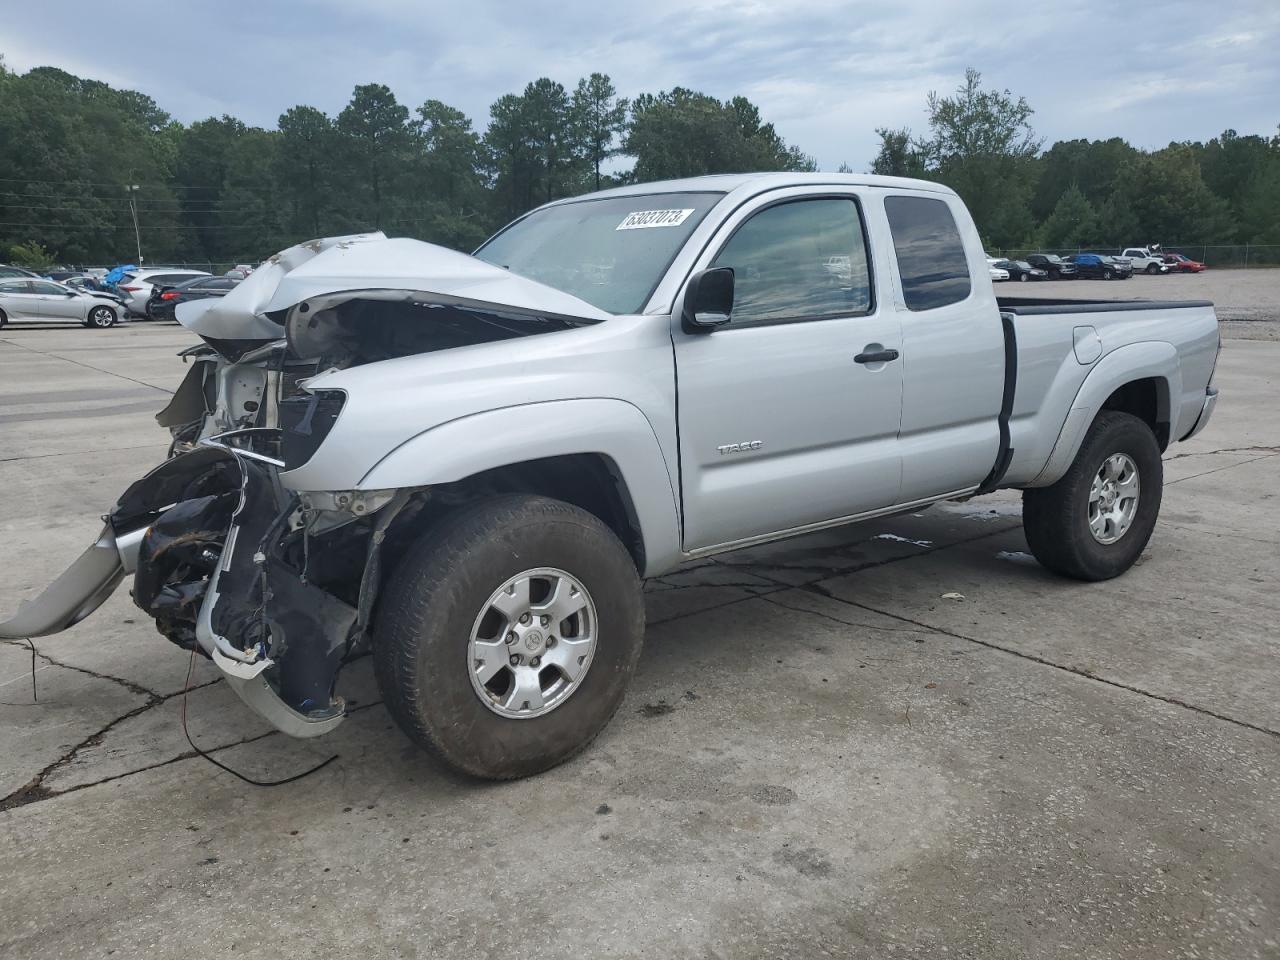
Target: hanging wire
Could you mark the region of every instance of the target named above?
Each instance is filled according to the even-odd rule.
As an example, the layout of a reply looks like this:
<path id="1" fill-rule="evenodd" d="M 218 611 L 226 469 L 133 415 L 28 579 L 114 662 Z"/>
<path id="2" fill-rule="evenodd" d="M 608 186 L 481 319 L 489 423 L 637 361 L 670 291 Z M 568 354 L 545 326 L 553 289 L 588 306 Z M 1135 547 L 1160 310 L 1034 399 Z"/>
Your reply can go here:
<path id="1" fill-rule="evenodd" d="M 337 753 L 316 765 L 302 772 L 283 779 L 271 781 L 259 780 L 246 775 L 220 762 L 195 744 L 188 730 L 187 715 L 188 696 L 195 663 L 196 651 L 192 650 L 183 690 L 180 714 L 184 736 L 194 752 L 220 769 L 251 785 L 262 787 L 274 787 L 294 782 L 319 771 L 338 758 Z"/>

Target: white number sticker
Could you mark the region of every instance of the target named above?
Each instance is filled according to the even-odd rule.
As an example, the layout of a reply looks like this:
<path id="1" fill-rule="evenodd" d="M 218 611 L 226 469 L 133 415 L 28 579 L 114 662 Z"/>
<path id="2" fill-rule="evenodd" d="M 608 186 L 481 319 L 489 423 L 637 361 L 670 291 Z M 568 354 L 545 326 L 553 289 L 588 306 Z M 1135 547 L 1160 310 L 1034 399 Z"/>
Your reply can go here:
<path id="1" fill-rule="evenodd" d="M 629 213 L 615 229 L 620 230 L 625 230 L 677 226 L 684 222 L 694 209 L 681 209 L 651 210 L 636 211 Z"/>

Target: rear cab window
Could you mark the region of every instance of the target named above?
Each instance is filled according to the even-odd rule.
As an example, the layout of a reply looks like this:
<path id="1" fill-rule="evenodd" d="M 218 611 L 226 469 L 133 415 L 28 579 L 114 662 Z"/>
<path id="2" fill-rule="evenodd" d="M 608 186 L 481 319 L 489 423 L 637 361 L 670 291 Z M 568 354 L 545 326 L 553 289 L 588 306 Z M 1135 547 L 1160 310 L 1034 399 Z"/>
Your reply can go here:
<path id="1" fill-rule="evenodd" d="M 949 205 L 943 200 L 917 196 L 887 196 L 884 201 L 900 274 L 905 306 L 913 312 L 940 308 L 967 299 L 973 289 L 964 245 Z"/>

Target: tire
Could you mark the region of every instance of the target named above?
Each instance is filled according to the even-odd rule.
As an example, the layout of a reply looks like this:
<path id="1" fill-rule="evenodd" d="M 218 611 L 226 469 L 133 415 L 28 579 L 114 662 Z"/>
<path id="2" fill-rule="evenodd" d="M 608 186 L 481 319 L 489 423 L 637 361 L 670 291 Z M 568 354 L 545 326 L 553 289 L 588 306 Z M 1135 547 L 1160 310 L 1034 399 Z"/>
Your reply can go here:
<path id="1" fill-rule="evenodd" d="M 117 320 L 115 312 L 110 307 L 99 305 L 91 308 L 85 321 L 85 325 L 94 329 L 106 329 L 116 324 Z"/>
<path id="2" fill-rule="evenodd" d="M 566 761 L 587 747 L 617 712 L 638 660 L 645 632 L 641 583 L 632 558 L 614 533 L 592 514 L 563 502 L 532 495 L 511 495 L 482 500 L 445 517 L 406 553 L 385 589 L 376 620 L 373 647 L 376 678 L 388 710 L 408 737 L 445 765 L 463 773 L 484 779 L 505 780 L 534 775 Z M 475 637 L 494 615 L 498 626 L 484 628 L 496 638 L 494 645 L 525 631 L 504 653 L 524 650 L 540 620 L 522 628 L 491 606 L 505 584 L 527 572 L 565 574 L 583 587 L 592 616 L 593 645 L 580 675 L 572 683 L 547 663 L 534 676 L 573 686 L 540 714 L 512 716 L 510 710 L 531 708 L 528 700 L 516 709 L 482 697 Z M 551 661 L 554 636 L 568 620 L 547 628 L 544 655 Z M 577 652 L 567 632 L 559 641 L 558 658 Z M 515 668 L 508 675 L 511 699 L 516 696 Z M 527 663 L 537 668 L 538 660 L 526 655 Z"/>
<path id="3" fill-rule="evenodd" d="M 1130 569 L 1146 547 L 1159 514 L 1163 480 L 1161 452 L 1154 433 L 1145 422 L 1130 414 L 1105 410 L 1094 420 L 1076 457 L 1066 474 L 1053 485 L 1023 491 L 1023 526 L 1031 552 L 1042 565 L 1060 575 L 1086 581 L 1098 581 L 1113 578 Z M 1113 542 L 1103 542 L 1093 531 L 1090 520 L 1094 480 L 1118 454 L 1136 468 L 1138 487 L 1131 521 Z"/>
<path id="4" fill-rule="evenodd" d="M 1154 275 L 1159 273 L 1159 268 L 1154 264 L 1148 264 L 1145 271 L 1148 275 Z"/>
<path id="5" fill-rule="evenodd" d="M 4 311 L 0 309 L 0 330 L 8 323 L 8 318 Z"/>
<path id="6" fill-rule="evenodd" d="M 1019 282 L 1026 282 L 1030 280 L 1030 276 L 1026 273 L 1019 274 Z"/>
<path id="7" fill-rule="evenodd" d="M 1113 279 L 1113 272 L 1109 269 L 1103 271 L 1103 279 L 1109 281 Z"/>

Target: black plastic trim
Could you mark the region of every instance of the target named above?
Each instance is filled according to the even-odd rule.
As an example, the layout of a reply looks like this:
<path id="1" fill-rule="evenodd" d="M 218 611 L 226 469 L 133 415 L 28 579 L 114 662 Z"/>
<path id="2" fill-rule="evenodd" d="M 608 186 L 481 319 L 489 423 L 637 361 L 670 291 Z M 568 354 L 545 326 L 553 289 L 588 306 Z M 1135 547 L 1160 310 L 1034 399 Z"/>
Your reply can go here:
<path id="1" fill-rule="evenodd" d="M 990 472 L 974 495 L 984 494 L 996 489 L 1008 469 L 1013 453 L 1009 424 L 1015 399 L 1017 375 L 1017 352 L 1016 329 L 1011 314 L 1002 312 L 1000 316 L 1004 337 L 1004 357 L 1005 365 L 1002 404 L 998 420 L 1000 440 L 997 456 Z"/>
<path id="2" fill-rule="evenodd" d="M 1176 309 L 1213 307 L 1213 302 L 1205 300 L 1171 301 L 1147 300 L 1044 300 L 1033 298 L 1007 298 L 997 297 L 997 302 L 1001 310 L 1021 316 L 1048 315 L 1080 313 L 1119 312 L 1158 309 Z"/>

